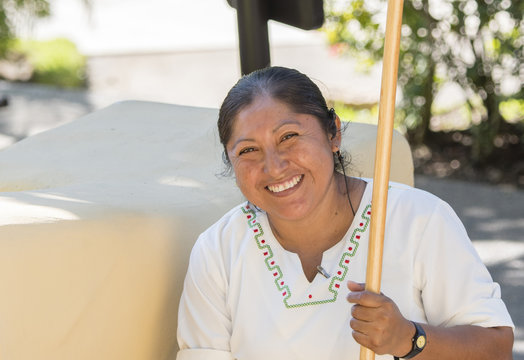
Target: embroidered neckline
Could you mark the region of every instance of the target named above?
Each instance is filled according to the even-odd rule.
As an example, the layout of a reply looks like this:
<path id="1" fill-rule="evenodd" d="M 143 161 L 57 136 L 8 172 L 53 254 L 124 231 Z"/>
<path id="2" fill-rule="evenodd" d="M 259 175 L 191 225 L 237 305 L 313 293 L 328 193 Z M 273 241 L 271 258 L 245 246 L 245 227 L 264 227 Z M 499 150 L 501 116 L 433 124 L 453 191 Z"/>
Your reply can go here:
<path id="1" fill-rule="evenodd" d="M 367 230 L 370 220 L 371 208 L 371 204 L 367 205 L 362 212 L 360 222 L 353 231 L 350 238 L 350 244 L 343 253 L 340 259 L 336 273 L 332 275 L 328 290 L 331 293 L 329 297 L 321 300 L 294 302 L 291 301 L 292 294 L 291 290 L 285 281 L 283 272 L 280 267 L 276 262 L 271 247 L 264 238 L 264 231 L 260 223 L 257 219 L 257 214 L 249 204 L 240 208 L 246 216 L 247 223 L 251 230 L 255 241 L 262 255 L 267 268 L 274 280 L 277 290 L 281 293 L 284 305 L 288 308 L 297 308 L 328 303 L 335 302 L 338 296 L 340 287 L 346 277 L 349 270 L 348 266 L 351 258 L 355 255 L 359 246 L 361 235 Z M 310 294 L 308 298 L 313 298 Z"/>

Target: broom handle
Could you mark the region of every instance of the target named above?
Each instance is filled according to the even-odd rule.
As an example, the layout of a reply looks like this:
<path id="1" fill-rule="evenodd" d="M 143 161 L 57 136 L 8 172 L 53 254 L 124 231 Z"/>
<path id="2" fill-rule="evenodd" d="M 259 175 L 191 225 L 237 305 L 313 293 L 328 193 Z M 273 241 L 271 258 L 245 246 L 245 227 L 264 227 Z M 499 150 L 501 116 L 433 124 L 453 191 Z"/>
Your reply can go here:
<path id="1" fill-rule="evenodd" d="M 366 289 L 376 293 L 380 293 L 383 247 L 385 229 L 387 197 L 391 158 L 391 151 L 394 119 L 399 53 L 403 5 L 403 0 L 388 0 L 388 6 L 384 49 L 378 124 L 377 134 L 372 201 L 372 213 L 371 217 L 366 279 Z M 374 352 L 361 345 L 360 360 L 373 360 L 375 356 Z"/>

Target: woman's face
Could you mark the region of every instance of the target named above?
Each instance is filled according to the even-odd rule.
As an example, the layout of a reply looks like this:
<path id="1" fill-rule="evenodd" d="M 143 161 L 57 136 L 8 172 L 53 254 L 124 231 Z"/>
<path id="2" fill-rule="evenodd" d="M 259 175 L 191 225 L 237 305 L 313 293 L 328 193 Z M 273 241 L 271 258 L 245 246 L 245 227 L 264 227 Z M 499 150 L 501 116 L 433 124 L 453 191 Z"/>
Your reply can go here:
<path id="1" fill-rule="evenodd" d="M 317 118 L 311 115 L 294 113 L 286 104 L 265 96 L 260 96 L 251 104 L 239 112 L 234 122 L 232 135 L 226 146 L 228 155 L 235 173 L 237 184 L 246 198 L 269 214 L 283 220 L 301 220 L 321 209 L 331 190 L 336 190 L 333 159 L 333 152 L 338 150 L 340 143 L 340 132 L 332 140 L 323 130 Z"/>

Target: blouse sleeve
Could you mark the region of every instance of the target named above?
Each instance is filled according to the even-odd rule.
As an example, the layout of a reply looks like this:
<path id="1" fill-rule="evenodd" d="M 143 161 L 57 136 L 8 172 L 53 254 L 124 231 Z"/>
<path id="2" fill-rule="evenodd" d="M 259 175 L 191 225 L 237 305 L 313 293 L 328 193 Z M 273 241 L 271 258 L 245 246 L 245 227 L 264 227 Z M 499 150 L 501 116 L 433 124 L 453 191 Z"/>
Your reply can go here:
<path id="1" fill-rule="evenodd" d="M 501 294 L 499 285 L 493 281 L 488 271 L 475 250 L 461 222 L 455 213 L 447 203 L 439 201 L 424 230 L 422 240 L 417 251 L 415 266 L 416 281 L 420 290 L 423 304 L 428 322 L 433 325 L 448 326 L 467 324 L 485 327 L 504 326 L 514 327 L 505 305 L 501 299 Z"/>
<path id="2" fill-rule="evenodd" d="M 231 320 L 226 304 L 227 288 L 228 284 L 222 261 L 217 250 L 212 248 L 213 244 L 205 239 L 209 235 L 205 233 L 200 236 L 193 249 L 191 254 L 179 308 L 177 338 L 180 350 L 177 356 L 178 360 L 200 359 L 205 360 L 233 360 L 230 350 Z"/>

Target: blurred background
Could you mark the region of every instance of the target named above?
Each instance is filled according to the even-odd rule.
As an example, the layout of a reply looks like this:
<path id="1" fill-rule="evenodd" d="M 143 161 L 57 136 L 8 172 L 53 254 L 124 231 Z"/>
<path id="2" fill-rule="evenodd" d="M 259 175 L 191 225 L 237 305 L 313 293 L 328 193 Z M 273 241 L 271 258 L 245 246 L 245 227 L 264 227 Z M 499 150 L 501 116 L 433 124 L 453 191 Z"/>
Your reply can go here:
<path id="1" fill-rule="evenodd" d="M 3 0 L 0 6 L 0 92 L 2 98 L 0 112 L 0 147 L 4 147 L 27 136 L 68 121 L 93 110 L 123 99 L 137 99 L 218 108 L 226 93 L 240 75 L 236 11 L 224 0 L 151 0 L 147 2 L 134 0 Z M 406 0 L 403 21 L 396 128 L 406 135 L 412 147 L 417 173 L 524 188 L 524 65 L 522 61 L 524 54 L 524 2 L 511 0 Z M 269 20 L 269 35 L 272 64 L 297 68 L 316 80 L 341 117 L 348 121 L 377 122 L 382 50 L 386 5 L 384 0 L 324 0 L 325 21 L 322 29 L 306 31 Z"/>
<path id="2" fill-rule="evenodd" d="M 414 159 L 417 187 L 429 190 L 450 203 L 464 222 L 474 244 L 496 280 L 501 283 L 504 299 L 517 326 L 514 359 L 524 359 L 524 304 L 522 300 L 524 277 L 524 99 L 524 0 L 405 0 L 403 22 L 395 126 L 410 142 Z M 241 77 L 236 10 L 223 0 L 0 0 L 0 150 L 24 138 L 60 125 L 121 100 L 143 100 L 218 108 L 230 87 Z M 269 39 L 272 64 L 296 68 L 315 80 L 332 106 L 344 121 L 377 123 L 380 88 L 381 63 L 386 11 L 385 0 L 324 0 L 325 21 L 320 29 L 306 31 L 269 20 Z"/>

